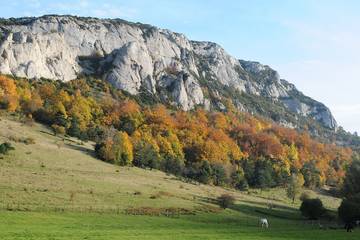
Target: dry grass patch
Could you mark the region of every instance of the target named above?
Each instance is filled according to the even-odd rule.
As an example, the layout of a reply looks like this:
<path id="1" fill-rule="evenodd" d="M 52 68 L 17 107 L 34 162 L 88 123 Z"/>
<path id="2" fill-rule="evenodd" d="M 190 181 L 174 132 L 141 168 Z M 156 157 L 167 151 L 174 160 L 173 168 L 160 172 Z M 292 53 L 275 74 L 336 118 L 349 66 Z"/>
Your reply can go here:
<path id="1" fill-rule="evenodd" d="M 129 208 L 125 210 L 125 214 L 130 215 L 140 215 L 155 216 L 159 216 L 174 217 L 182 215 L 195 215 L 195 211 L 193 210 L 188 209 L 184 208 L 178 208 L 174 207 L 166 208 L 143 207 L 139 207 L 137 208 Z"/>

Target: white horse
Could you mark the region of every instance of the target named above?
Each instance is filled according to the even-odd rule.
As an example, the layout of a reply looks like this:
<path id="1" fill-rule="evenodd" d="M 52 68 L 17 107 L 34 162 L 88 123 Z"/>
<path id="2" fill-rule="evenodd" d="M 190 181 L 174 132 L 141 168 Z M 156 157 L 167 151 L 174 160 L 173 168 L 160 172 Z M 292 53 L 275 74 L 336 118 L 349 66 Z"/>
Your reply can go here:
<path id="1" fill-rule="evenodd" d="M 261 218 L 259 221 L 259 225 L 263 228 L 264 227 L 268 228 L 269 226 L 268 220 L 265 218 Z"/>

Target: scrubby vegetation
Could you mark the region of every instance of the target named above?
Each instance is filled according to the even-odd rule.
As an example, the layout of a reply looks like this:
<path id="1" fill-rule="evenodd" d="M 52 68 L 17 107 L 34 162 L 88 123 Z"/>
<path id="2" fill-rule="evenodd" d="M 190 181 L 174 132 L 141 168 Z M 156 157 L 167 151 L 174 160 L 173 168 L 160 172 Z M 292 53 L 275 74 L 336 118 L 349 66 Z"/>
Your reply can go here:
<path id="1" fill-rule="evenodd" d="M 9 151 L 14 150 L 14 146 L 13 148 L 12 146 L 9 142 L 5 142 L 5 143 L 0 144 L 0 155 L 3 155 L 8 153 Z"/>
<path id="2" fill-rule="evenodd" d="M 232 205 L 234 204 L 235 200 L 235 199 L 232 195 L 226 194 L 221 194 L 223 195 L 219 196 L 217 200 L 220 207 L 224 209 L 228 208 Z"/>
<path id="3" fill-rule="evenodd" d="M 229 99 L 226 112 L 208 112 L 200 108 L 189 112 L 178 110 L 159 104 L 148 104 L 142 101 L 138 101 L 125 93 L 114 89 L 103 81 L 90 78 L 83 78 L 66 83 L 42 80 L 36 81 L 0 76 L 0 106 L 8 111 L 18 113 L 52 127 L 54 134 L 75 136 L 83 140 L 93 140 L 97 143 L 95 149 L 97 156 L 104 161 L 124 166 L 133 165 L 144 168 L 157 169 L 201 182 L 221 186 L 229 186 L 242 190 L 250 186 L 262 189 L 286 185 L 294 174 L 303 176 L 305 187 L 318 187 L 325 184 L 338 185 L 342 182 L 346 166 L 351 162 L 352 150 L 331 144 L 321 143 L 311 138 L 308 133 L 284 128 L 268 120 L 237 111 Z"/>

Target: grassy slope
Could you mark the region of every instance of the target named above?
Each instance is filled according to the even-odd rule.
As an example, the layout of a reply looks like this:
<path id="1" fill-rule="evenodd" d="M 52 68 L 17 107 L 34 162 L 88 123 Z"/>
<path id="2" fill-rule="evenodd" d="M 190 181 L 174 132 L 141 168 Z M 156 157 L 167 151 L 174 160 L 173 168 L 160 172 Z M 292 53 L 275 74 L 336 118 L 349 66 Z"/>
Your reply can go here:
<path id="1" fill-rule="evenodd" d="M 298 203 L 293 206 L 285 196 L 283 188 L 270 191 L 253 191 L 249 194 L 236 192 L 215 187 L 185 183 L 158 171 L 152 171 L 133 168 L 122 168 L 99 161 L 92 156 L 92 143 L 79 144 L 78 140 L 72 139 L 65 140 L 51 135 L 50 131 L 41 125 L 27 126 L 3 117 L 0 123 L 0 142 L 7 141 L 11 138 L 28 137 L 35 139 L 35 145 L 12 142 L 16 149 L 8 155 L 0 159 L 0 239 L 139 239 L 139 235 L 143 239 L 255 239 L 310 239 L 315 237 L 319 239 L 339 239 L 344 237 L 342 230 L 319 230 L 316 226 L 306 225 L 297 212 Z M 125 208 L 150 207 L 154 209 L 171 207 L 188 209 L 197 214 L 178 217 L 157 217 L 124 215 Z M 217 212 L 211 200 L 225 192 L 229 192 L 238 198 L 237 205 L 231 209 Z M 271 227 L 268 231 L 258 231 L 257 222 L 259 216 L 265 216 L 270 219 Z M 328 208 L 335 209 L 339 203 L 338 199 L 325 196 L 321 196 Z M 268 209 L 269 202 L 277 205 L 276 209 Z M 356 233 L 349 236 L 355 238 L 360 236 Z"/>

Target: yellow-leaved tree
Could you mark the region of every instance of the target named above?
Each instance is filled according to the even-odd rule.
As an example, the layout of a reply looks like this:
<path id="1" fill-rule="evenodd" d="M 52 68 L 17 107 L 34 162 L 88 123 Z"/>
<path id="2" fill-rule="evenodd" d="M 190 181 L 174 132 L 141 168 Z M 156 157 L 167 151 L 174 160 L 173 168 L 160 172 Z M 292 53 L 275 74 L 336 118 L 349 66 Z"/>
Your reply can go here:
<path id="1" fill-rule="evenodd" d="M 13 79 L 10 78 L 5 76 L 0 76 L 0 105 L 1 105 L 6 109 L 12 112 L 16 110 L 19 104 L 17 90 L 16 85 Z"/>

